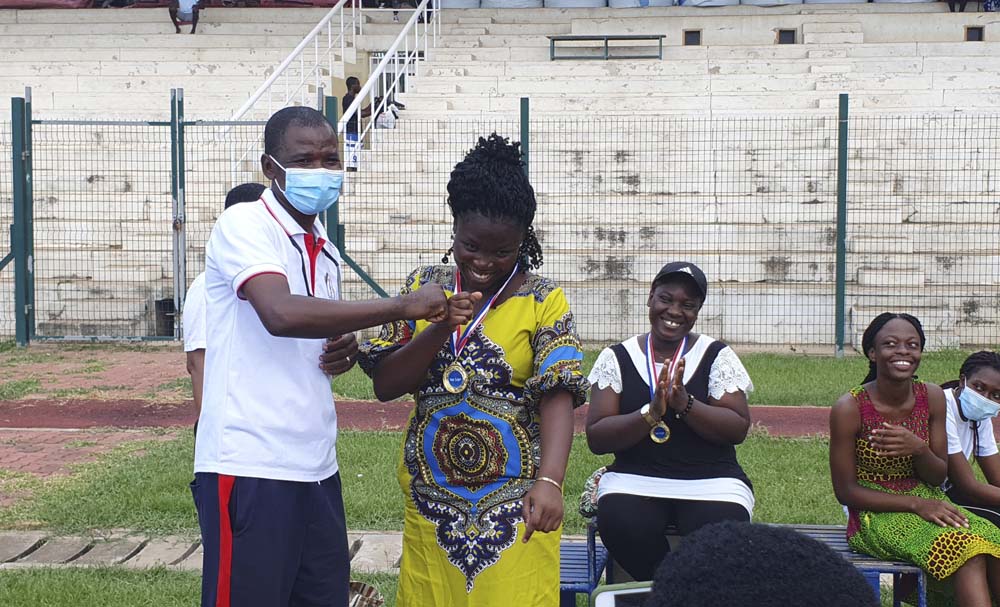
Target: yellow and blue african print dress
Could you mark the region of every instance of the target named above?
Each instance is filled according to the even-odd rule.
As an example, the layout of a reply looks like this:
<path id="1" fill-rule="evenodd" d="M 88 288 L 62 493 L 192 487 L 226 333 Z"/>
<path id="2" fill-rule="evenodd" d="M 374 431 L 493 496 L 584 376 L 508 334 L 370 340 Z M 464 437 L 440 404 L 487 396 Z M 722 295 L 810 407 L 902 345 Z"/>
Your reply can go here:
<path id="1" fill-rule="evenodd" d="M 534 534 L 526 545 L 523 541 L 522 497 L 532 485 L 541 457 L 539 402 L 544 394 L 555 389 L 571 392 L 575 407 L 583 403 L 589 386 L 581 371 L 582 353 L 574 321 L 563 291 L 548 279 L 531 274 L 512 296 L 489 311 L 458 358 L 471 375 L 463 392 L 454 395 L 443 388 L 442 373 L 455 361 L 447 343 L 434 359 L 423 384 L 415 395 L 416 406 L 408 421 L 399 469 L 399 482 L 406 496 L 404 535 L 397 601 L 398 607 L 461 606 L 559 605 L 559 546 L 561 531 Z M 427 328 L 429 323 L 401 321 L 383 326 L 379 337 L 361 345 L 361 367 L 371 375 L 378 362 Z M 403 289 L 404 294 L 428 283 L 440 284 L 449 295 L 454 288 L 454 266 L 427 266 L 413 271 Z"/>

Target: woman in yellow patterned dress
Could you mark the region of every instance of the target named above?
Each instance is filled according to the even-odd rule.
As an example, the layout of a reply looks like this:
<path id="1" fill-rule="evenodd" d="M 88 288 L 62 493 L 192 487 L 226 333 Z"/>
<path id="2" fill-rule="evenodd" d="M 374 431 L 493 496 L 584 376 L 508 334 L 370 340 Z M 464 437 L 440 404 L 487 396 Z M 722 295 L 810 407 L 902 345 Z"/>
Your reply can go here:
<path id="1" fill-rule="evenodd" d="M 379 337 L 361 346 L 360 365 L 372 378 L 377 396 L 384 401 L 413 392 L 416 403 L 404 436 L 399 481 L 406 496 L 403 549 L 397 599 L 398 607 L 461 606 L 557 606 L 559 601 L 559 547 L 563 509 L 562 487 L 572 435 L 572 410 L 584 401 L 589 386 L 581 371 L 582 352 L 565 294 L 552 281 L 530 272 L 542 263 L 542 253 L 532 227 L 536 204 L 534 193 L 523 171 L 519 147 L 495 135 L 483 140 L 455 167 L 448 185 L 448 201 L 454 220 L 453 251 L 456 265 L 419 267 L 408 277 L 404 292 L 439 283 L 449 295 L 449 319 L 440 323 L 404 322 L 384 326 Z"/>
<path id="2" fill-rule="evenodd" d="M 988 607 L 992 596 L 1000 597 L 1000 530 L 989 522 L 951 503 L 939 487 L 947 473 L 947 446 L 945 400 L 942 388 L 914 380 L 926 339 L 918 319 L 906 314 L 882 314 L 875 318 L 863 334 L 862 347 L 869 360 L 869 374 L 861 386 L 842 397 L 832 409 L 830 419 L 830 467 L 835 495 L 849 509 L 848 542 L 853 549 L 880 558 L 913 562 L 931 575 L 932 588 L 943 588 L 934 581 L 947 580 L 953 588 L 955 601 L 962 607 Z"/>

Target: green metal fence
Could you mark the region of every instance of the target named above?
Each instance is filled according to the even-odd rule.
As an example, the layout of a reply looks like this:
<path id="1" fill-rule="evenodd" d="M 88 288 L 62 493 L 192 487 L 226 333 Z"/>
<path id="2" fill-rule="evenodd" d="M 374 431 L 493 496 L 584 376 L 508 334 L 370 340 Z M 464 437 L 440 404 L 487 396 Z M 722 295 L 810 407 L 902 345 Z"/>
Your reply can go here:
<path id="1" fill-rule="evenodd" d="M 344 277 L 344 293 L 351 298 L 371 298 L 377 290 L 394 293 L 414 266 L 438 262 L 452 239 L 446 187 L 451 169 L 480 137 L 495 132 L 529 143 L 528 170 L 540 202 L 536 225 L 546 256 L 540 272 L 555 279 L 567 292 L 585 341 L 603 344 L 644 329 L 649 281 L 663 262 L 685 258 L 701 265 L 710 279 L 710 294 L 699 320 L 699 330 L 744 347 L 829 351 L 856 345 L 868 320 L 882 310 L 910 311 L 925 320 L 932 348 L 994 346 L 1000 342 L 1000 210 L 996 182 L 1000 167 L 1000 116 L 922 117 L 847 117 L 846 105 L 828 115 L 728 117 L 603 116 L 597 117 L 538 117 L 504 118 L 412 120 L 404 114 L 394 129 L 376 129 L 328 222 L 344 225 L 343 248 L 359 270 Z M 36 317 L 33 336 L 47 337 L 173 338 L 179 327 L 169 325 L 189 283 L 204 266 L 204 244 L 230 186 L 263 179 L 258 169 L 263 124 L 187 121 L 181 103 L 173 103 L 171 120 L 157 123 L 75 123 L 35 120 L 32 129 L 36 271 Z M 0 300 L 0 328 L 10 335 L 10 306 Z M 9 207 L 8 188 L 0 187 L 1 214 Z M 10 266 L 0 273 L 0 281 L 10 281 Z"/>

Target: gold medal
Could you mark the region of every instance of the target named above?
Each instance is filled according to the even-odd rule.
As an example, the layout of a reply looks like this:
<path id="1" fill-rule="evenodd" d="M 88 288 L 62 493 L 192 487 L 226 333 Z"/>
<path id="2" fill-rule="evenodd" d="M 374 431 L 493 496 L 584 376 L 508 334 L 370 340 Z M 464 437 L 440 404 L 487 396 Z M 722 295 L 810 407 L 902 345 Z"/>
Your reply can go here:
<path id="1" fill-rule="evenodd" d="M 443 377 L 443 387 L 449 392 L 455 394 L 463 392 L 466 387 L 468 379 L 468 375 L 464 368 L 457 363 L 454 363 L 444 370 Z"/>
<path id="2" fill-rule="evenodd" d="M 671 433 L 670 428 L 661 420 L 650 429 L 649 436 L 652 441 L 658 444 L 662 444 L 666 442 L 670 439 Z"/>
<path id="3" fill-rule="evenodd" d="M 465 391 L 469 378 L 469 373 L 458 362 L 462 351 L 476 329 L 482 322 L 496 300 L 518 272 L 520 264 L 515 264 L 513 270 L 499 290 L 488 300 L 473 320 L 468 324 L 463 332 L 461 326 L 456 327 L 450 338 L 450 344 L 454 362 L 446 368 L 443 373 L 442 382 L 444 389 L 453 394 L 458 394 Z M 455 293 L 461 292 L 461 273 L 456 268 L 455 279 Z M 475 370 L 476 366 L 475 361 L 470 359 L 469 363 Z"/>

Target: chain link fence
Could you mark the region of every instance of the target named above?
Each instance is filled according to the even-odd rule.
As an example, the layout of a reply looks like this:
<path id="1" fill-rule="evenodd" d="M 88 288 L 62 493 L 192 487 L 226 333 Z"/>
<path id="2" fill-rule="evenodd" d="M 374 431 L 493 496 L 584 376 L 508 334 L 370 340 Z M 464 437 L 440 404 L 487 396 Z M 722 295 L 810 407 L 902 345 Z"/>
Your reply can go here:
<path id="1" fill-rule="evenodd" d="M 8 113 L 4 113 L 0 119 L 0 260 L 11 252 L 12 247 L 10 226 L 13 221 L 13 197 L 11 160 L 12 152 L 11 124 Z M 14 269 L 12 263 L 0 270 L 0 341 L 15 333 L 14 307 Z"/>
<path id="2" fill-rule="evenodd" d="M 961 116 L 892 117 L 866 116 L 850 120 L 849 214 L 847 268 L 847 293 L 850 327 L 856 345 L 868 321 L 884 310 L 906 310 L 922 320 L 930 343 L 938 347 L 995 346 L 1000 343 L 1000 158 L 1000 116 Z"/>
<path id="3" fill-rule="evenodd" d="M 215 221 L 224 209 L 226 195 L 232 187 L 248 182 L 265 183 L 265 179 L 260 170 L 260 158 L 263 151 L 263 134 L 265 122 L 256 121 L 234 122 L 212 121 L 196 121 L 184 125 L 185 147 L 185 190 L 184 194 L 186 255 L 186 282 L 188 286 L 205 267 L 205 246 Z"/>
<path id="4" fill-rule="evenodd" d="M 698 118 L 651 117 L 545 118 L 530 120 L 530 175 L 540 204 L 536 224 L 547 260 L 540 272 L 556 280 L 568 293 L 584 341 L 600 345 L 643 330 L 648 325 L 646 303 L 651 278 L 667 260 L 690 260 L 704 268 L 711 291 L 699 319 L 699 330 L 744 347 L 831 351 L 836 339 L 837 240 L 842 236 L 846 246 L 844 298 L 848 346 L 860 344 L 860 334 L 872 317 L 885 310 L 909 311 L 925 319 L 932 348 L 993 346 L 1000 342 L 1000 279 L 1000 205 L 995 193 L 1000 145 L 999 117 L 865 117 L 850 120 L 848 133 L 847 231 L 838 235 L 838 120 L 833 116 Z M 479 136 L 495 132 L 519 140 L 519 125 L 494 121 L 408 120 L 404 117 L 395 131 L 379 132 L 351 185 L 341 216 L 347 225 L 349 252 L 391 293 L 417 264 L 436 263 L 450 241 L 450 218 L 446 204 L 448 174 Z"/>
<path id="5" fill-rule="evenodd" d="M 630 117 L 589 120 L 532 120 L 531 177 L 540 196 L 540 229 L 549 262 L 543 270 L 564 286 L 577 315 L 581 336 L 588 342 L 607 343 L 648 328 L 647 302 L 651 279 L 666 261 L 689 260 L 703 268 L 711 284 L 697 330 L 735 343 L 772 345 L 833 343 L 833 239 L 826 238 L 836 209 L 836 120 L 819 118 L 706 118 Z"/>
<path id="6" fill-rule="evenodd" d="M 520 125 L 517 120 L 484 120 L 400 121 L 395 129 L 376 129 L 372 131 L 370 148 L 361 152 L 358 172 L 350 174 L 340 210 L 340 220 L 346 227 L 346 250 L 365 272 L 389 294 L 397 293 L 412 270 L 422 265 L 440 264 L 443 255 L 451 246 L 452 222 L 447 203 L 447 183 L 452 169 L 476 143 L 478 137 L 494 132 L 519 140 Z M 347 273 L 344 278 L 344 293 L 352 297 L 372 297 L 373 293 L 369 285 L 356 274 Z"/>
<path id="7" fill-rule="evenodd" d="M 844 299 L 848 346 L 859 344 L 862 328 L 877 312 L 909 311 L 926 321 L 931 347 L 990 347 L 1000 343 L 1000 204 L 996 193 L 1000 159 L 1000 117 L 857 117 L 848 121 L 846 233 L 838 233 L 838 117 L 813 115 L 706 118 L 626 116 L 536 118 L 528 121 L 529 173 L 540 204 L 535 224 L 546 256 L 541 272 L 566 289 L 584 340 L 597 346 L 645 329 L 649 282 L 662 263 L 683 258 L 699 264 L 709 277 L 710 289 L 697 329 L 745 348 L 831 351 L 836 341 L 838 239 L 846 244 Z M 264 179 L 259 170 L 262 123 L 184 122 L 183 135 L 184 264 L 174 256 L 170 123 L 73 124 L 39 120 L 34 129 L 34 184 L 37 332 L 40 336 L 166 337 L 174 334 L 168 302 L 204 268 L 204 244 L 231 186 Z M 393 129 L 377 129 L 346 184 L 338 219 L 346 227 L 345 251 L 361 272 L 345 272 L 344 293 L 351 299 L 374 297 L 377 287 L 394 294 L 415 266 L 438 263 L 451 242 L 451 219 L 446 202 L 449 172 L 479 138 L 493 132 L 520 141 L 523 126 L 517 119 L 411 120 L 404 114 Z M 0 216 L 10 217 L 10 170 L 0 170 Z M 0 169 L 10 163 L 9 126 L 1 123 Z M 12 334 L 11 302 L 0 306 L 0 331 Z M 11 285 L 10 266 L 0 279 Z"/>
<path id="8" fill-rule="evenodd" d="M 173 337 L 173 291 L 171 131 L 168 124 L 133 122 L 41 121 L 32 127 L 33 146 L 35 301 L 36 336 L 41 337 Z"/>

